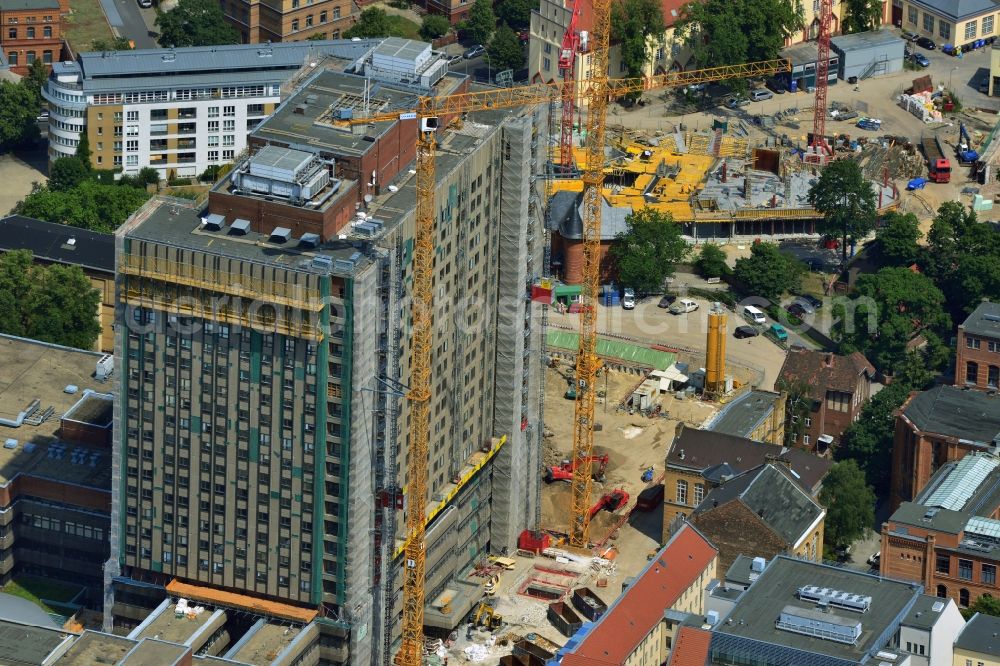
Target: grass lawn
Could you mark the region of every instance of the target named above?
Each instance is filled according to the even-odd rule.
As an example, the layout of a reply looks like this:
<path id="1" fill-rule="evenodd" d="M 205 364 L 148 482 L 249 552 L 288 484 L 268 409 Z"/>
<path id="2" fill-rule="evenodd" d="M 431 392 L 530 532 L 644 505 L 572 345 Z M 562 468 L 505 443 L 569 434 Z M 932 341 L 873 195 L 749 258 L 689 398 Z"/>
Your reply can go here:
<path id="1" fill-rule="evenodd" d="M 61 605 L 53 604 L 52 608 L 40 600 L 44 599 L 54 602 L 68 602 L 75 598 L 82 588 L 74 585 L 27 575 L 17 577 L 3 587 L 2 592 L 24 598 L 34 603 L 47 611 L 66 615 L 66 608 Z"/>
<path id="2" fill-rule="evenodd" d="M 92 50 L 92 42 L 96 40 L 110 40 L 114 38 L 99 0 L 70 0 L 71 13 L 67 18 L 67 25 L 64 34 L 75 52 Z"/>
<path id="3" fill-rule="evenodd" d="M 392 33 L 406 39 L 410 39 L 421 40 L 419 33 L 420 26 L 414 22 L 402 16 L 394 15 L 389 15 L 388 18 L 389 23 L 392 28 Z"/>

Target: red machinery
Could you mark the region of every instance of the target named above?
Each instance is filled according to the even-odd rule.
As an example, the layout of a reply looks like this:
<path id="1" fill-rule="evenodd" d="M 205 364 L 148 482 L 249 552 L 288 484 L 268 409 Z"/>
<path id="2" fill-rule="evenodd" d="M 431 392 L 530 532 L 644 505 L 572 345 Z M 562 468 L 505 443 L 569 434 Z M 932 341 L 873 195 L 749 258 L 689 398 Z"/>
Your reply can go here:
<path id="1" fill-rule="evenodd" d="M 560 144 L 559 162 L 565 171 L 571 169 L 573 165 L 572 146 L 573 116 L 576 96 L 575 85 L 575 64 L 576 54 L 581 45 L 581 36 L 577 29 L 577 24 L 581 9 L 581 0 L 573 0 L 571 19 L 563 37 L 562 44 L 558 60 L 558 65 L 563 77 L 563 84 L 561 101 L 562 105 L 561 139 Z"/>
<path id="2" fill-rule="evenodd" d="M 811 158 L 821 164 L 825 163 L 832 151 L 826 141 L 825 132 L 825 124 L 827 112 L 828 74 L 829 65 L 832 12 L 833 0 L 820 0 L 819 32 L 817 41 L 818 53 L 816 67 L 813 136 L 812 146 L 813 150 Z"/>
<path id="3" fill-rule="evenodd" d="M 619 488 L 612 491 L 606 494 L 596 503 L 589 509 L 589 517 L 592 518 L 601 510 L 606 510 L 613 512 L 627 505 L 630 498 L 629 494 L 623 489 Z"/>
<path id="4" fill-rule="evenodd" d="M 556 481 L 571 481 L 577 461 L 565 460 L 557 466 L 546 468 L 544 475 L 544 479 L 547 484 Z M 596 454 L 583 459 L 583 464 L 591 464 L 595 462 L 600 463 L 598 471 L 594 473 L 593 478 L 599 481 L 603 481 L 605 473 L 609 460 L 608 455 L 597 456 Z"/>

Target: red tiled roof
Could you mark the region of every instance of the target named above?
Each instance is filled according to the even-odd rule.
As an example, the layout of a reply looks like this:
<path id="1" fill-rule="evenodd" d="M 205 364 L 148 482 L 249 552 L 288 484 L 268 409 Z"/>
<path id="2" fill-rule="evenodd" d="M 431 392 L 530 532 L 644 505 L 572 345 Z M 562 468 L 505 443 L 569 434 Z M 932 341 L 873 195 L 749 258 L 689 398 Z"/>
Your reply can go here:
<path id="1" fill-rule="evenodd" d="M 670 28 L 679 20 L 682 14 L 682 8 L 691 0 L 661 0 L 663 14 L 663 18 L 665 27 Z M 580 16 L 578 20 L 578 30 L 592 31 L 594 22 L 593 5 L 592 0 L 580 0 L 581 7 Z M 564 0 L 563 4 L 567 9 L 571 9 L 573 4 L 573 0 Z"/>
<path id="2" fill-rule="evenodd" d="M 703 666 L 707 663 L 711 639 L 711 632 L 695 627 L 681 627 L 673 646 L 668 662 L 668 666 Z"/>
<path id="3" fill-rule="evenodd" d="M 801 349 L 790 351 L 786 358 L 779 374 L 779 378 L 791 383 L 802 383 L 808 390 L 810 397 L 816 400 L 824 400 L 827 389 L 851 393 L 855 391 L 860 377 L 866 373 L 872 379 L 876 370 L 860 352 L 854 352 L 846 356 L 826 352 Z"/>
<path id="4" fill-rule="evenodd" d="M 657 554 L 646 568 L 617 600 L 572 653 L 565 654 L 561 666 L 595 666 L 599 664 L 613 666 L 621 665 L 663 617 L 664 611 L 670 608 L 691 584 L 709 565 L 719 552 L 695 529 L 686 523 Z"/>

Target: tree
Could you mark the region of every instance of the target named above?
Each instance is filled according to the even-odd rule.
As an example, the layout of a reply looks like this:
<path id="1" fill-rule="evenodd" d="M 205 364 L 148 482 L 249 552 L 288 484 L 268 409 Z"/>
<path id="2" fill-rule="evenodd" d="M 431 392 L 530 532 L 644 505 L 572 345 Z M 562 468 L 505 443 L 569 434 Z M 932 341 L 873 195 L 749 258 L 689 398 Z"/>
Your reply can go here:
<path id="1" fill-rule="evenodd" d="M 159 44 L 164 47 L 181 47 L 232 44 L 240 43 L 240 35 L 226 20 L 219 3 L 214 0 L 179 0 L 177 6 L 169 11 L 157 13 L 156 24 L 160 31 Z"/>
<path id="2" fill-rule="evenodd" d="M 420 35 L 425 39 L 430 40 L 441 37 L 448 33 L 451 29 L 451 25 L 448 19 L 442 15 L 432 14 L 428 14 L 424 16 L 420 29 Z"/>
<path id="3" fill-rule="evenodd" d="M 356 23 L 344 33 L 344 38 L 352 38 L 356 37 L 363 38 L 398 36 L 388 14 L 382 8 L 372 7 L 361 12 Z"/>
<path id="4" fill-rule="evenodd" d="M 677 34 L 683 35 L 685 43 L 691 48 L 698 68 L 731 65 L 776 58 L 793 32 L 801 28 L 803 23 L 801 12 L 792 0 L 705 0 L 698 2 L 690 2 L 684 8 L 681 20 L 676 23 Z"/>
<path id="5" fill-rule="evenodd" d="M 40 109 L 39 94 L 30 83 L 23 80 L 17 83 L 6 81 L 0 81 L 0 152 L 6 151 L 24 143 L 35 139 L 39 136 L 39 132 L 36 120 Z"/>
<path id="6" fill-rule="evenodd" d="M 509 69 L 517 71 L 522 68 L 525 62 L 523 48 L 518 37 L 510 27 L 503 24 L 495 33 L 488 48 L 491 66 L 497 72 Z"/>
<path id="7" fill-rule="evenodd" d="M 33 264 L 31 251 L 21 250 L 0 255 L 0 332 L 85 349 L 92 349 L 101 329 L 97 317 L 100 295 L 79 267 L 55 265 L 46 267 Z"/>
<path id="8" fill-rule="evenodd" d="M 640 77 L 644 75 L 644 69 L 652 54 L 649 44 L 651 38 L 660 41 L 665 30 L 662 3 L 658 0 L 620 0 L 612 4 L 611 25 L 611 40 L 620 45 L 622 60 L 626 67 L 629 77 Z"/>
<path id="9" fill-rule="evenodd" d="M 75 151 L 75 156 L 86 169 L 90 172 L 92 165 L 92 154 L 89 145 L 89 138 L 85 132 L 81 132 L 79 141 Z"/>
<path id="10" fill-rule="evenodd" d="M 888 215 L 885 219 L 882 227 L 876 231 L 877 249 L 883 265 L 910 266 L 917 260 L 920 250 L 919 241 L 922 236 L 917 218 L 911 213 L 902 214 L 894 212 Z"/>
<path id="11" fill-rule="evenodd" d="M 538 9 L 539 5 L 538 0 L 504 0 L 501 2 L 497 3 L 496 10 L 498 19 L 515 29 L 525 29 L 529 27 L 532 9 Z"/>
<path id="12" fill-rule="evenodd" d="M 845 264 L 847 259 L 847 246 L 849 239 L 855 241 L 864 237 L 873 230 L 875 224 L 877 199 L 874 191 L 864 175 L 858 163 L 852 160 L 837 160 L 825 167 L 818 181 L 809 189 L 809 201 L 815 209 L 824 215 L 820 230 L 826 233 L 836 234 L 842 238 L 842 257 Z"/>
<path id="13" fill-rule="evenodd" d="M 36 59 L 31 63 L 27 74 L 22 81 L 26 82 L 39 98 L 39 104 L 41 100 L 41 91 L 48 79 L 48 69 L 41 59 Z"/>
<path id="14" fill-rule="evenodd" d="M 966 609 L 962 609 L 962 613 L 966 620 L 970 619 L 977 613 L 981 613 L 985 615 L 1000 616 L 1000 598 L 994 597 L 988 593 L 982 595 Z"/>
<path id="15" fill-rule="evenodd" d="M 91 172 L 78 156 L 58 158 L 50 167 L 48 187 L 55 191 L 64 191 L 71 190 L 91 177 Z"/>
<path id="16" fill-rule="evenodd" d="M 112 232 L 145 202 L 149 196 L 145 191 L 128 185 L 99 183 L 92 179 L 81 181 L 73 190 L 57 191 L 45 186 L 37 185 L 30 194 L 15 207 L 14 213 L 48 221 L 97 231 Z"/>
<path id="17" fill-rule="evenodd" d="M 864 475 L 853 460 L 846 460 L 833 464 L 823 482 L 823 486 L 820 492 L 819 501 L 827 510 L 824 529 L 825 542 L 836 547 L 845 546 L 863 536 L 873 526 L 875 497 L 874 492 L 866 483 Z"/>
<path id="18" fill-rule="evenodd" d="M 844 431 L 834 452 L 836 460 L 852 460 L 864 474 L 868 484 L 875 488 L 888 490 L 892 450 L 895 428 L 895 412 L 903 403 L 913 388 L 909 382 L 896 380 L 891 383 L 873 396 L 863 408 L 857 420 Z"/>
<path id="19" fill-rule="evenodd" d="M 834 327 L 834 333 L 840 337 L 843 352 L 859 350 L 879 369 L 888 372 L 907 364 L 907 345 L 918 334 L 923 335 L 931 347 L 941 344 L 941 336 L 950 333 L 951 319 L 944 307 L 944 296 L 929 278 L 921 274 L 902 267 L 883 268 L 876 273 L 862 275 L 857 280 L 855 297 L 848 303 L 835 306 L 835 315 L 841 319 Z M 939 362 L 942 356 L 935 350 L 925 357 L 925 361 Z M 852 312 L 847 312 L 847 305 L 851 305 Z"/>
<path id="20" fill-rule="evenodd" d="M 91 51 L 109 51 L 132 50 L 133 46 L 129 39 L 125 37 L 117 37 L 110 39 L 102 39 L 94 40 L 91 44 Z"/>
<path id="21" fill-rule="evenodd" d="M 793 447 L 805 430 L 805 420 L 812 412 L 814 401 L 810 394 L 810 387 L 804 382 L 798 380 L 790 381 L 780 377 L 775 383 L 775 389 L 787 395 L 785 410 L 786 419 L 785 428 L 785 446 Z"/>
<path id="22" fill-rule="evenodd" d="M 661 290 L 667 277 L 673 274 L 675 265 L 687 256 L 689 247 L 681 235 L 681 231 L 670 215 L 650 208 L 641 208 L 626 216 L 626 230 L 618 234 L 609 252 L 616 266 L 620 281 L 626 286 L 631 287 L 642 293 L 655 293 Z"/>
<path id="23" fill-rule="evenodd" d="M 842 26 L 844 34 L 878 30 L 882 22 L 883 6 L 881 0 L 845 0 L 845 8 Z"/>
<path id="24" fill-rule="evenodd" d="M 695 261 L 695 265 L 702 277 L 709 278 L 723 277 L 731 274 L 732 270 L 726 262 L 727 257 L 724 251 L 717 245 L 713 243 L 705 243 L 701 248 Z"/>
<path id="25" fill-rule="evenodd" d="M 786 292 L 799 290 L 806 267 L 792 256 L 781 251 L 776 244 L 760 242 L 752 244 L 750 257 L 739 258 L 735 264 L 734 276 L 753 295 L 773 300 Z"/>
<path id="26" fill-rule="evenodd" d="M 472 41 L 481 44 L 487 44 L 496 27 L 497 20 L 493 10 L 492 0 L 475 0 L 469 13 L 469 17 L 462 27 Z"/>
<path id="27" fill-rule="evenodd" d="M 962 318 L 974 309 L 983 299 L 1000 300 L 1000 235 L 992 225 L 978 223 L 975 213 L 955 200 L 941 205 L 937 212 L 928 235 L 928 246 L 920 261 L 921 268 L 933 278 L 944 294 L 951 313 L 957 318 Z"/>

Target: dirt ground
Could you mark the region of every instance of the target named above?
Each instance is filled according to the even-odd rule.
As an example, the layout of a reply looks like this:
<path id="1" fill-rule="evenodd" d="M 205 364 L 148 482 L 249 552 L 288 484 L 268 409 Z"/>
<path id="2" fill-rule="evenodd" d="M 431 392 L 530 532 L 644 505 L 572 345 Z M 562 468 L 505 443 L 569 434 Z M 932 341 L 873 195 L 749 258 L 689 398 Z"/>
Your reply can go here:
<path id="1" fill-rule="evenodd" d="M 15 205 L 29 193 L 34 182 L 46 182 L 47 157 L 45 151 L 37 151 L 0 154 L 0 183 L 4 183 L 0 190 L 0 216 L 7 215 Z"/>

